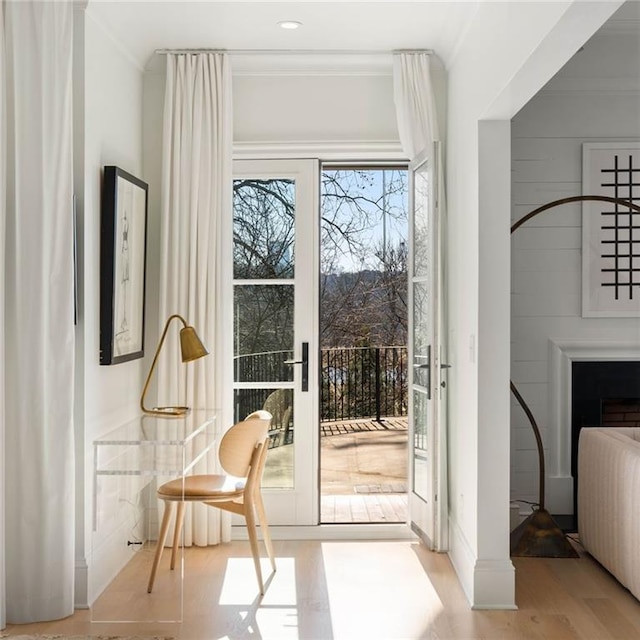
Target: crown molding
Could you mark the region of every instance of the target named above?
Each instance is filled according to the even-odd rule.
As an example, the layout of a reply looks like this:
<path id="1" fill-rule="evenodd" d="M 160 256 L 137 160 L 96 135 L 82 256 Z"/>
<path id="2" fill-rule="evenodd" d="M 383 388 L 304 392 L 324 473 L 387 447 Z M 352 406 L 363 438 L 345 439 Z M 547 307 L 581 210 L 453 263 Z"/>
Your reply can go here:
<path id="1" fill-rule="evenodd" d="M 266 53 L 254 54 L 248 53 L 230 54 L 232 72 L 234 76 L 378 76 L 392 76 L 393 60 L 391 51 L 378 53 L 352 53 L 346 54 L 334 53 L 298 53 L 287 55 L 270 54 Z"/>
<path id="2" fill-rule="evenodd" d="M 378 161 L 408 161 L 398 141 L 391 140 L 383 141 L 334 141 L 311 140 L 305 141 L 282 142 L 278 141 L 247 141 L 233 142 L 233 159 L 281 159 L 304 158 L 318 158 L 324 161 L 363 161 L 367 160 Z"/>

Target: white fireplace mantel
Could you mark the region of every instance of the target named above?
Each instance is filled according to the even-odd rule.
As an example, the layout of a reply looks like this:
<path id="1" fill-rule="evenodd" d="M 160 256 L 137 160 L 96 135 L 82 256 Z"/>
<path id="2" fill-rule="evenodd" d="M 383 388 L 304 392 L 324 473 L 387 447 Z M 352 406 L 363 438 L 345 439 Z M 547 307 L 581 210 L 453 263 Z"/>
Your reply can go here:
<path id="1" fill-rule="evenodd" d="M 573 514 L 573 478 L 571 474 L 571 408 L 572 362 L 577 361 L 631 361 L 640 360 L 640 344 L 636 342 L 602 342 L 557 340 L 549 339 L 549 434 L 549 438 L 546 444 L 546 507 L 553 514 Z"/>

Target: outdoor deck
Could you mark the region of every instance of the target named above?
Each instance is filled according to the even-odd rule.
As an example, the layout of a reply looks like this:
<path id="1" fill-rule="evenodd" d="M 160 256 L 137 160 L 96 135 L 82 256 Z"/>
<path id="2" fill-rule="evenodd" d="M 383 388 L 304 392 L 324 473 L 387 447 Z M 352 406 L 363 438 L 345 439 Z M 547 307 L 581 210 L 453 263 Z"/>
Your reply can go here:
<path id="1" fill-rule="evenodd" d="M 380 422 L 368 419 L 328 422 L 321 422 L 321 523 L 398 523 L 407 521 L 407 416 L 382 418 Z"/>

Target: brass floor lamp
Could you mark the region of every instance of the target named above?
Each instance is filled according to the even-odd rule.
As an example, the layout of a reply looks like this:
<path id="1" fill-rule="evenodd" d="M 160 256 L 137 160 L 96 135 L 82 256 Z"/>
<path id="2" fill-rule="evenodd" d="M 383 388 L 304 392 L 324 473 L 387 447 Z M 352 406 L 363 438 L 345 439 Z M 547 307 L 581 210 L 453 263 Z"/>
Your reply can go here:
<path id="1" fill-rule="evenodd" d="M 579 556 L 551 515 L 545 508 L 545 462 L 543 444 L 538 426 L 530 409 L 512 381 L 510 385 L 511 391 L 526 415 L 533 430 L 536 440 L 539 463 L 539 498 L 538 507 L 519 525 L 511 533 L 510 543 L 512 556 L 572 558 Z M 583 195 L 565 198 L 553 201 L 539 207 L 521 218 L 511 226 L 511 234 L 530 219 L 545 211 L 561 205 L 575 202 L 594 201 L 599 201 L 622 205 L 640 213 L 640 206 L 623 199 L 605 196 Z"/>

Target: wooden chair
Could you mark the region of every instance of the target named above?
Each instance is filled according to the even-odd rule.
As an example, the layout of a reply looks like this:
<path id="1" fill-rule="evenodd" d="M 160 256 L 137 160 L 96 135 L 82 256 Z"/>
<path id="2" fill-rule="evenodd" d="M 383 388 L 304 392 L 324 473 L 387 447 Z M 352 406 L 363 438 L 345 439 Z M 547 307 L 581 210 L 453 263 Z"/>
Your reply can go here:
<path id="1" fill-rule="evenodd" d="M 248 416 L 245 420 L 234 425 L 223 435 L 219 448 L 218 457 L 225 474 L 190 475 L 170 481 L 160 486 L 157 492 L 158 498 L 164 500 L 164 513 L 161 525 L 154 559 L 148 584 L 148 594 L 152 590 L 158 566 L 162 555 L 171 517 L 173 502 L 178 503 L 174 532 L 170 568 L 174 570 L 180 539 L 186 502 L 199 502 L 244 516 L 248 532 L 260 593 L 265 594 L 261 568 L 256 527 L 256 513 L 273 570 L 277 570 L 261 492 L 261 482 L 268 449 L 268 431 L 272 415 L 262 409 Z"/>

